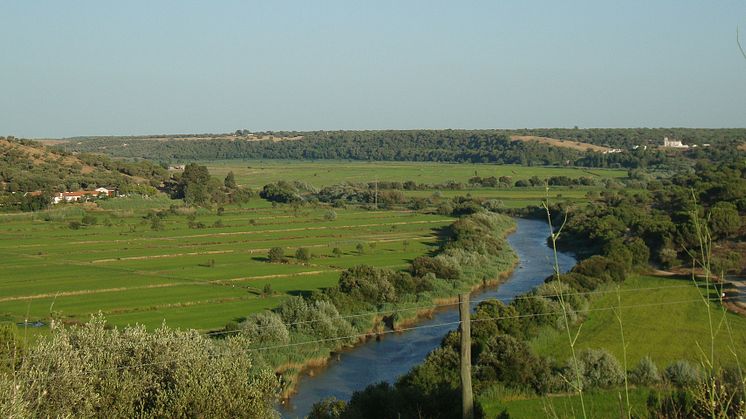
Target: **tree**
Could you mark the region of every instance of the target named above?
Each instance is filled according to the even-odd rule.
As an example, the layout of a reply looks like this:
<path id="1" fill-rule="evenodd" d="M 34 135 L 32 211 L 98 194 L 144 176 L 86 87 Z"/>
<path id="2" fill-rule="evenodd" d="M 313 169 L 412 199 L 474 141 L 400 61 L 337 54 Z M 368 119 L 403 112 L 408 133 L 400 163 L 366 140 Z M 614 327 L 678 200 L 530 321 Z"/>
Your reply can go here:
<path id="1" fill-rule="evenodd" d="M 364 252 L 364 245 L 362 243 L 358 243 L 356 246 L 356 249 L 359 255 L 362 255 Z"/>
<path id="2" fill-rule="evenodd" d="M 305 263 L 310 261 L 312 255 L 311 254 L 310 250 L 307 248 L 301 247 L 296 250 L 295 254 L 295 258 L 300 261 Z"/>
<path id="3" fill-rule="evenodd" d="M 343 252 L 340 248 L 336 247 L 334 248 L 333 248 L 332 252 L 334 256 L 339 258 L 340 257 L 342 256 Z"/>
<path id="4" fill-rule="evenodd" d="M 281 247 L 274 247 L 270 249 L 268 253 L 268 257 L 269 261 L 275 263 L 282 262 L 285 260 L 284 255 L 284 249 Z"/>
<path id="5" fill-rule="evenodd" d="M 333 221 L 337 219 L 337 213 L 333 210 L 329 209 L 324 215 L 324 219 L 328 221 Z"/>
<path id="6" fill-rule="evenodd" d="M 201 166 L 195 163 L 187 164 L 178 184 L 178 195 L 183 198 L 186 203 L 190 205 L 207 205 L 210 201 L 210 195 L 208 187 L 211 179 L 209 172 L 206 166 Z"/>
<path id="7" fill-rule="evenodd" d="M 733 203 L 722 201 L 715 204 L 710 211 L 710 225 L 713 235 L 720 238 L 728 238 L 733 236 L 738 233 L 742 223 L 737 208 Z"/>
<path id="8" fill-rule="evenodd" d="M 237 187 L 234 174 L 233 171 L 229 171 L 224 180 L 224 186 L 229 189 L 236 189 Z"/>

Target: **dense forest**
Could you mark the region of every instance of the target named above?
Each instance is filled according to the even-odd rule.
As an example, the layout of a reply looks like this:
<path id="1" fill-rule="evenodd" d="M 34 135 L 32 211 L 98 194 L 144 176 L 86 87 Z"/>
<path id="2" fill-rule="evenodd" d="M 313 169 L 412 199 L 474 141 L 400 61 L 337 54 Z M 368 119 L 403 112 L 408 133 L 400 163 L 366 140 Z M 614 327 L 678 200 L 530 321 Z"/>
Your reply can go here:
<path id="1" fill-rule="evenodd" d="M 595 167 L 657 167 L 676 157 L 716 160 L 727 158 L 739 153 L 738 147 L 746 141 L 746 129 L 676 129 L 581 129 L 510 130 L 425 130 L 276 132 L 249 134 L 240 129 L 234 136 L 225 135 L 187 139 L 183 136 L 176 137 L 83 137 L 72 139 L 60 147 L 81 152 L 98 152 L 126 158 L 146 158 L 164 161 L 179 161 L 225 159 L 337 159 L 391 161 L 465 162 L 532 165 L 569 165 Z M 624 152 L 606 154 L 579 149 L 559 147 L 532 141 L 515 141 L 510 138 L 514 135 L 545 136 L 562 140 L 571 140 L 625 150 Z M 683 140 L 688 144 L 713 145 L 688 150 L 684 153 L 664 151 L 654 147 L 660 144 L 664 136 Z"/>

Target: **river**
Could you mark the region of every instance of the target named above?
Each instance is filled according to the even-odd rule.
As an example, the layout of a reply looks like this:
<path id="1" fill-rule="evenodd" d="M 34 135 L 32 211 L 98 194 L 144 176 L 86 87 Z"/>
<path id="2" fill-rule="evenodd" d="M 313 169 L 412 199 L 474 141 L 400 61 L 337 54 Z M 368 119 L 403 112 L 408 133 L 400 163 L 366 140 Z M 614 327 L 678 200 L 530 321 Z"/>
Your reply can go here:
<path id="1" fill-rule="evenodd" d="M 458 321 L 458 308 L 454 305 L 445 310 L 435 312 L 432 318 L 418 322 L 416 326 L 431 326 L 399 333 L 387 334 L 381 341 L 371 340 L 351 350 L 343 352 L 330 361 L 327 367 L 318 371 L 312 376 L 303 376 L 297 386 L 297 391 L 285 405 L 280 406 L 280 413 L 286 418 L 301 418 L 307 415 L 314 403 L 324 398 L 332 396 L 348 401 L 354 391 L 361 390 L 370 384 L 383 381 L 394 383 L 396 379 L 424 360 L 427 354 L 438 346 L 448 331 L 457 328 L 454 324 L 439 326 L 437 324 Z M 521 260 L 511 275 L 501 285 L 472 294 L 472 300 L 495 298 L 507 302 L 541 284 L 546 277 L 552 274 L 553 255 L 546 239 L 549 234 L 547 223 L 539 220 L 517 219 L 517 229 L 508 238 L 509 243 Z M 559 253 L 559 265 L 563 272 L 568 270 L 577 262 L 571 254 Z"/>

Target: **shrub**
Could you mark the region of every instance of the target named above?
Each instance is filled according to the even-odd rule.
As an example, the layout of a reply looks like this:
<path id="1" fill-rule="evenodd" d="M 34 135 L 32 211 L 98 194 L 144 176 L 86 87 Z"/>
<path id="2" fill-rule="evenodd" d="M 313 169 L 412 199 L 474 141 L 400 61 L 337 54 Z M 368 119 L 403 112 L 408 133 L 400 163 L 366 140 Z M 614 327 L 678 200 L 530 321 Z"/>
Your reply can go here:
<path id="1" fill-rule="evenodd" d="M 397 297 L 395 288 L 389 279 L 393 279 L 397 274 L 393 271 L 386 269 L 380 269 L 365 265 L 359 265 L 342 272 L 339 279 L 339 288 L 342 292 L 362 301 L 377 304 L 395 301 Z"/>
<path id="2" fill-rule="evenodd" d="M 475 374 L 483 385 L 499 381 L 513 388 L 530 388 L 540 394 L 547 392 L 546 386 L 548 366 L 545 360 L 537 356 L 525 342 L 508 335 L 498 335 L 489 341 L 479 356 Z"/>
<path id="3" fill-rule="evenodd" d="M 242 333 L 249 339 L 252 344 L 264 345 L 269 344 L 284 344 L 290 342 L 290 336 L 287 327 L 283 322 L 281 317 L 276 313 L 268 311 L 253 314 L 240 324 Z"/>
<path id="4" fill-rule="evenodd" d="M 324 215 L 324 219 L 328 221 L 333 221 L 337 219 L 337 213 L 333 210 L 329 209 Z"/>
<path id="5" fill-rule="evenodd" d="M 280 247 L 274 247 L 270 249 L 268 253 L 268 257 L 269 261 L 275 263 L 284 261 L 284 249 Z"/>
<path id="6" fill-rule="evenodd" d="M 681 387 L 694 384 L 698 382 L 700 378 L 700 372 L 697 368 L 686 361 L 682 360 L 678 360 L 671 364 L 664 370 L 663 377 L 670 383 L 676 386 Z"/>
<path id="7" fill-rule="evenodd" d="M 587 349 L 579 353 L 578 362 L 579 371 L 582 377 L 583 387 L 588 389 L 599 388 L 608 388 L 619 384 L 623 382 L 625 373 L 618 361 L 611 353 L 604 349 Z M 573 377 L 575 372 L 571 360 L 568 363 L 568 369 Z"/>
<path id="8" fill-rule="evenodd" d="M 82 223 L 77 221 L 70 221 L 68 225 L 69 228 L 75 230 L 77 230 L 81 228 L 82 227 Z"/>
<path id="9" fill-rule="evenodd" d="M 309 262 L 312 256 L 310 250 L 306 248 L 301 247 L 296 250 L 295 254 L 295 258 L 299 261 L 304 262 Z"/>
<path id="10" fill-rule="evenodd" d="M 339 258 L 340 257 L 343 255 L 343 251 L 340 248 L 336 247 L 332 249 L 332 253 L 334 256 Z"/>
<path id="11" fill-rule="evenodd" d="M 422 277 L 429 273 L 433 273 L 436 277 L 446 279 L 458 279 L 461 275 L 460 267 L 449 264 L 442 258 L 436 257 L 421 256 L 414 259 L 410 268 L 413 275 L 417 277 Z"/>
<path id="12" fill-rule="evenodd" d="M 272 370 L 255 366 L 250 353 L 244 350 L 245 338 L 231 337 L 221 341 L 212 340 L 193 330 L 185 331 L 162 327 L 149 333 L 142 325 L 121 329 L 108 327 L 102 317 L 97 317 L 83 326 L 51 328 L 51 335 L 40 340 L 31 350 L 16 373 L 15 381 L 0 373 L 0 411 L 4 417 L 11 413 L 26 417 L 249 417 L 261 418 L 278 416 L 272 407 L 279 383 Z"/>
<path id="13" fill-rule="evenodd" d="M 652 359 L 648 356 L 641 358 L 636 367 L 632 369 L 629 374 L 629 379 L 632 383 L 640 385 L 650 385 L 660 381 L 660 375 L 656 366 Z"/>
<path id="14" fill-rule="evenodd" d="M 308 419 L 341 419 L 346 407 L 346 402 L 335 398 L 336 397 L 328 397 L 318 402 L 314 403 L 310 412 L 309 411 Z"/>

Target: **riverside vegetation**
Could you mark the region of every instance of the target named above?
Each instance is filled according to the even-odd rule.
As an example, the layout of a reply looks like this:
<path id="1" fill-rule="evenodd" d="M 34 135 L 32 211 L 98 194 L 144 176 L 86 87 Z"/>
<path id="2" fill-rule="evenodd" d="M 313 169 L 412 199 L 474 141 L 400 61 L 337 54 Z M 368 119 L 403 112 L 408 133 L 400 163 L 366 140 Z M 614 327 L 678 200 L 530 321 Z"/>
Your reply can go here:
<path id="1" fill-rule="evenodd" d="M 728 283 L 712 281 L 714 277 L 744 268 L 740 255 L 727 249 L 744 236 L 743 219 L 746 191 L 746 166 L 742 164 L 700 165 L 695 172 L 663 183 L 649 182 L 645 192 L 632 195 L 623 192 L 602 194 L 602 199 L 584 207 L 547 206 L 545 211 L 563 226 L 557 242 L 587 256 L 568 273 L 550 276 L 545 284 L 507 304 L 495 300 L 480 303 L 472 320 L 474 387 L 487 415 L 529 417 L 540 412 L 546 416 L 619 415 L 662 417 L 734 417 L 745 412 L 746 387 L 740 361 L 746 354 L 746 320 L 725 311 L 718 299 Z M 315 405 L 312 418 L 372 418 L 385 406 L 383 416 L 455 417 L 460 410 L 459 399 L 459 334 L 452 331 L 426 360 L 392 385 L 381 382 L 353 395 L 348 403 L 328 399 Z M 647 270 L 650 262 L 669 267 L 681 265 L 680 259 L 689 260 L 689 265 L 703 276 L 676 280 L 637 275 Z M 671 317 L 691 323 L 680 330 Z M 567 402 L 557 394 L 577 394 Z M 667 308 L 666 303 L 688 305 Z M 527 212 L 541 215 L 542 209 Z"/>
<path id="2" fill-rule="evenodd" d="M 550 330 L 593 322 L 593 301 L 616 284 L 625 286 L 631 273 L 648 270 L 648 264 L 677 267 L 702 243 L 702 225 L 720 247 L 707 252 L 707 267 L 722 272 L 737 270 L 740 262 L 732 250 L 742 235 L 744 169 L 733 162 L 714 168 L 701 160 L 688 175 L 630 170 L 626 179 L 608 180 L 585 173 L 517 176 L 476 173 L 460 182 L 400 180 L 319 185 L 279 179 L 263 185 L 257 195 L 229 173 L 218 181 L 201 165 L 188 165 L 183 174 L 167 174 L 155 185 L 180 203 L 159 194 L 153 185 L 141 190 L 143 197 L 67 206 L 32 213 L 4 215 L 8 247 L 2 249 L 20 272 L 39 271 L 34 283 L 12 281 L 2 284 L 17 294 L 2 302 L 6 319 L 38 318 L 55 325 L 31 341 L 13 325 L 3 327 L 4 368 L 0 406 L 4 415 L 43 416 L 57 410 L 75 416 L 95 416 L 103 410 L 138 416 L 229 416 L 231 411 L 266 418 L 278 393 L 291 390 L 295 375 L 307 364 L 386 328 L 399 328 L 436 302 L 494 279 L 514 265 L 514 256 L 503 239 L 512 222 L 502 213 L 535 216 L 543 211 L 526 205 L 536 204 L 544 183 L 582 193 L 567 198 L 553 195 L 561 204 L 550 208 L 555 220 L 568 218 L 559 246 L 573 245 L 585 258 L 568 274 L 550 278 L 546 285 L 510 303 L 482 302 L 474 319 L 475 387 L 488 413 L 511 408 L 495 402 L 561 392 L 579 393 L 580 400 L 593 388 L 614 390 L 623 378 L 648 387 L 659 363 L 675 362 L 661 370 L 673 387 L 651 387 L 650 412 L 692 412 L 702 408 L 695 376 L 726 383 L 724 395 L 705 392 L 704 397 L 730 397 L 728 406 L 739 407 L 740 394 L 729 364 L 712 355 L 700 374 L 688 364 L 664 357 L 642 361 L 639 370 L 621 364 L 607 346 L 584 349 L 570 361 L 549 358 L 540 349 L 553 347 Z M 315 417 L 364 417 L 384 405 L 390 415 L 445 417 L 458 410 L 454 333 L 428 359 L 393 386 L 379 384 L 355 395 L 349 403 L 325 400 L 314 410 Z M 123 325 L 141 321 L 154 329 L 164 317 L 191 328 L 203 320 L 202 329 L 212 329 L 212 337 L 162 327 L 153 332 Z M 193 385 L 212 373 L 216 389 L 238 387 L 244 396 L 241 402 Z M 109 304 L 106 317 L 121 327 L 110 328 L 100 316 L 85 325 L 71 325 Z M 82 253 L 60 257 L 70 244 L 53 239 L 73 235 Z M 61 382 L 80 389 L 78 402 L 60 406 L 67 396 Z M 302 219 L 298 228 L 278 228 L 278 215 Z M 119 381 L 125 384 L 132 399 L 111 400 Z M 526 196 L 521 205 L 506 205 L 501 196 Z M 112 281 L 94 281 L 81 270 L 90 268 Z M 205 367 L 189 373 L 182 368 L 194 358 Z M 737 335 L 742 319 L 729 317 L 727 323 Z M 171 359 L 157 357 L 159 350 L 176 346 L 185 350 L 170 349 Z M 319 281 L 297 281 L 328 268 Z M 719 289 L 705 277 L 705 289 L 718 296 Z M 101 342 L 111 342 L 111 357 L 101 352 Z M 49 292 L 28 294 L 40 284 L 50 288 Z M 124 355 L 143 352 L 134 364 Z M 391 223 L 392 214 L 413 218 Z M 360 231 L 380 239 L 360 240 Z M 128 376 L 138 366 L 144 376 Z M 340 239 L 329 250 L 328 237 Z M 718 340 L 737 349 L 737 341 Z M 692 222 L 679 228 L 685 214 Z M 188 249 L 215 247 L 207 253 Z M 210 310 L 214 303 L 228 312 Z M 380 224 L 367 217 L 387 219 Z M 69 290 L 58 293 L 61 282 Z"/>

